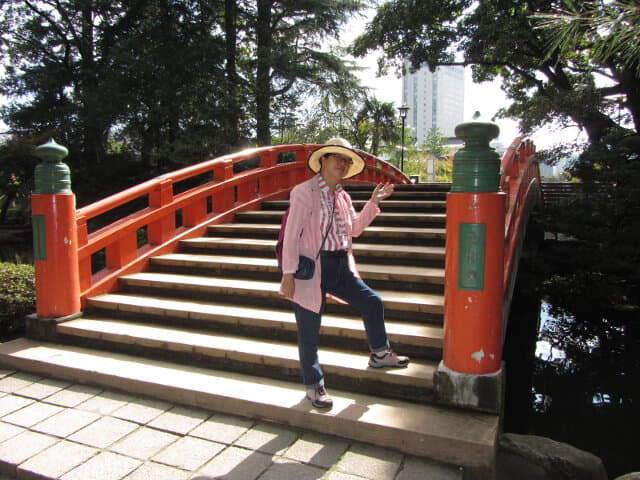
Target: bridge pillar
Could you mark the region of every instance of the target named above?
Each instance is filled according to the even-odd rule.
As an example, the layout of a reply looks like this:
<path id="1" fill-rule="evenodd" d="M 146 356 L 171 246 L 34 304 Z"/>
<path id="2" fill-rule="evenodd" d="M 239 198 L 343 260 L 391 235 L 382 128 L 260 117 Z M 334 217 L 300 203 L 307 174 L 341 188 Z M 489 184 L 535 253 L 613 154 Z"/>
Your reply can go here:
<path id="1" fill-rule="evenodd" d="M 503 392 L 501 359 L 505 215 L 506 195 L 500 191 L 500 157 L 488 144 L 500 133 L 496 124 L 473 121 L 457 125 L 455 132 L 457 137 L 465 141 L 465 147 L 454 155 L 452 188 L 447 197 L 447 233 L 445 253 L 444 338 L 443 347 L 443 359 L 435 374 L 436 398 L 443 403 L 497 413 L 501 410 Z"/>
<path id="2" fill-rule="evenodd" d="M 72 193 L 69 167 L 61 161 L 69 153 L 66 148 L 51 141 L 36 148 L 35 153 L 42 161 L 35 169 L 35 187 L 32 197 L 32 215 L 36 292 L 36 314 L 39 319 L 58 319 L 78 314 L 80 310 L 80 292 L 78 267 L 76 211 L 75 195 Z"/>

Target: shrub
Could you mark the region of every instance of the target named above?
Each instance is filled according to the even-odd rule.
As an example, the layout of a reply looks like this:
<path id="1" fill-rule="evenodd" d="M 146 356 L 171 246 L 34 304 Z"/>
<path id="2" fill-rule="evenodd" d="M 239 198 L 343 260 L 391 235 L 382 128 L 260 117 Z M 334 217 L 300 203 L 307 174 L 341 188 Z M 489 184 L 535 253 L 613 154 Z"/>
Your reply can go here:
<path id="1" fill-rule="evenodd" d="M 22 335 L 25 327 L 25 316 L 35 312 L 35 279 L 34 266 L 25 264 L 0 263 L 0 340 L 4 341 Z"/>

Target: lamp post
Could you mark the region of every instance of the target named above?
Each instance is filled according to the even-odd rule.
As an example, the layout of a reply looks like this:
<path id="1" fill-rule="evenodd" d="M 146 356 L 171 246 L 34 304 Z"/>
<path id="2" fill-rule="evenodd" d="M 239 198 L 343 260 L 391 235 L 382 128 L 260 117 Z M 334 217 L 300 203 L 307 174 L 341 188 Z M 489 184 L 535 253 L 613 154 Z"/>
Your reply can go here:
<path id="1" fill-rule="evenodd" d="M 405 122 L 409 107 L 404 104 L 398 108 L 402 122 L 401 145 L 402 145 L 401 154 L 400 170 L 403 172 L 404 152 Z"/>

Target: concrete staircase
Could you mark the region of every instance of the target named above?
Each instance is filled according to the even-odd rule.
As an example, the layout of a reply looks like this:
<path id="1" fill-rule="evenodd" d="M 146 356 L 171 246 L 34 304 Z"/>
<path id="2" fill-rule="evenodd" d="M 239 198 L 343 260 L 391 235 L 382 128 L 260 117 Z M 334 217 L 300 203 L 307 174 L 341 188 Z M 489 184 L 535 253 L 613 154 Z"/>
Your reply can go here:
<path id="1" fill-rule="evenodd" d="M 304 397 L 298 361 L 295 320 L 289 302 L 278 295 L 280 277 L 273 252 L 286 201 L 265 202 L 261 211 L 237 213 L 234 223 L 211 226 L 206 237 L 182 241 L 179 252 L 152 258 L 150 271 L 120 277 L 121 291 L 91 298 L 84 316 L 57 324 L 49 339 L 23 339 L 0 346 L 0 363 L 5 366 L 149 395 L 167 400 L 282 423 L 364 441 L 476 470 L 490 470 L 494 462 L 499 417 L 448 408 L 432 404 L 433 374 L 442 356 L 445 222 L 445 195 L 450 185 L 398 186 L 393 196 L 382 204 L 382 213 L 353 245 L 361 277 L 378 292 L 385 302 L 387 332 L 394 349 L 413 358 L 408 369 L 385 371 L 367 368 L 367 345 L 362 321 L 350 307 L 328 300 L 321 332 L 320 358 L 335 405 L 330 412 L 315 411 Z M 348 187 L 358 211 L 370 195 L 371 187 Z"/>

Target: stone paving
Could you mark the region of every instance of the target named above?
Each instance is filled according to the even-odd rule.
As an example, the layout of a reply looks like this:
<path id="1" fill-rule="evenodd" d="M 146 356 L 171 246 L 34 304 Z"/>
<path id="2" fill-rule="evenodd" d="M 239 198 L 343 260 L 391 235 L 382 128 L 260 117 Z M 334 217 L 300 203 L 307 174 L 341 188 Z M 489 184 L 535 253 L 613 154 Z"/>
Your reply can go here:
<path id="1" fill-rule="evenodd" d="M 24 372 L 0 371 L 0 479 L 125 480 L 177 479 L 274 480 L 462 480 L 462 472 L 452 467 L 433 463 L 386 449 L 344 439 L 178 405 L 156 400 L 33 375 Z"/>

